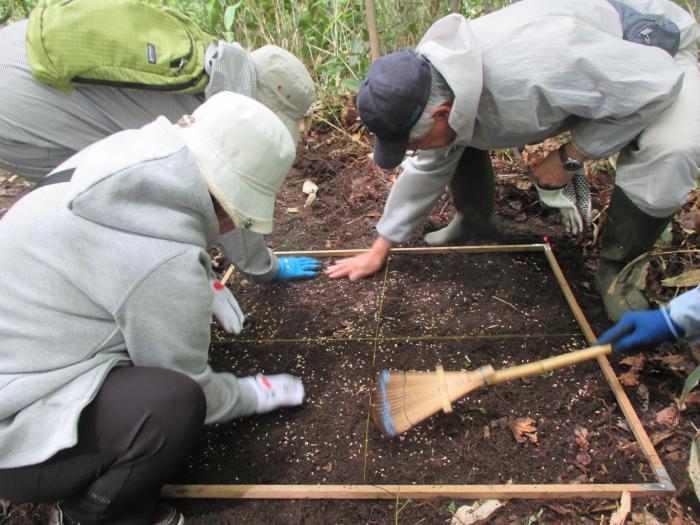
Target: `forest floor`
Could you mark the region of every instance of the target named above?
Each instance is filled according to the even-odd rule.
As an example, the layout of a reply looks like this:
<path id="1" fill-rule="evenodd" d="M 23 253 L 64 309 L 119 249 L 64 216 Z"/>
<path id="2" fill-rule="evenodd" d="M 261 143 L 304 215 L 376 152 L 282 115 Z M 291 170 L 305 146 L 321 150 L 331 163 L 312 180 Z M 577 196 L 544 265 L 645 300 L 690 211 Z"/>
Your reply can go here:
<path id="1" fill-rule="evenodd" d="M 592 362 L 538 377 L 486 388 L 456 404 L 454 413 L 437 415 L 398 439 L 386 440 L 366 417 L 372 377 L 379 368 L 431 370 L 439 362 L 452 371 L 490 364 L 500 368 L 587 346 L 543 256 L 537 253 L 453 253 L 430 256 L 392 256 L 384 272 L 358 282 L 320 278 L 292 283 L 252 284 L 235 276 L 231 284 L 247 316 L 246 329 L 239 338 L 231 338 L 212 325 L 212 366 L 244 375 L 257 371 L 294 373 L 303 377 L 308 395 L 304 407 L 208 428 L 174 483 L 369 484 L 641 483 L 655 481 L 599 368 Z M 375 236 L 374 228 L 398 171 L 381 171 L 371 162 L 371 143 L 351 109 L 346 109 L 334 125 L 315 125 L 300 143 L 298 158 L 277 200 L 275 229 L 267 244 L 277 251 L 367 248 Z M 700 395 L 692 394 L 681 411 L 676 402 L 686 377 L 700 361 L 700 351 L 680 343 L 663 345 L 658 351 L 620 358 L 614 355 L 610 360 L 677 489 L 673 496 L 633 499 L 629 523 L 698 523 L 700 508 L 687 472 L 690 442 L 697 435 Z M 613 187 L 608 160 L 589 165 L 594 213 L 593 227 L 574 239 L 563 234 L 557 211 L 542 207 L 527 175 L 538 158 L 558 145 L 556 139 L 516 152 L 506 149 L 492 154 L 496 178 L 496 210 L 503 223 L 503 235 L 486 239 L 464 239 L 463 245 L 541 244 L 547 236 L 577 300 L 597 335 L 610 326 L 592 282 L 599 250 L 596 239 Z M 432 500 L 349 501 L 345 500 L 173 500 L 193 524 L 241 523 L 376 524 L 449 523 L 456 508 L 471 502 L 443 498 Z M 696 247 L 700 230 L 700 192 L 695 191 L 676 218 L 643 276 L 648 295 L 659 305 L 684 289 L 661 285 L 662 280 L 698 267 L 700 256 L 686 251 Z M 605 523 L 619 502 L 608 500 L 541 500 L 511 500 L 489 523 L 528 524 L 560 522 Z M 0 517 L 0 525 L 44 523 L 47 505 L 10 505 Z M 32 186 L 22 179 L 0 171 L 0 216 Z M 444 226 L 454 212 L 447 193 L 436 205 L 424 227 L 406 246 L 425 246 L 421 234 Z M 302 185 L 307 179 L 319 186 L 315 201 L 306 208 Z M 214 251 L 216 269 L 222 273 L 227 263 Z M 324 267 L 334 259 L 322 258 Z"/>

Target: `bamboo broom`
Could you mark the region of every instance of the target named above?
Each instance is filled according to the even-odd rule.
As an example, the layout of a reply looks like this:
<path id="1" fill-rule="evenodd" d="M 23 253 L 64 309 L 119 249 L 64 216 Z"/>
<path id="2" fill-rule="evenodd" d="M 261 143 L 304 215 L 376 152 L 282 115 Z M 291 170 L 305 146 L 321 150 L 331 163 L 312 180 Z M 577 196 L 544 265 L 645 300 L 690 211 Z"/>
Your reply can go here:
<path id="1" fill-rule="evenodd" d="M 611 344 L 588 348 L 501 370 L 496 370 L 489 364 L 475 371 L 445 372 L 440 364 L 434 372 L 409 372 L 403 371 L 391 372 L 385 369 L 378 373 L 375 383 L 371 413 L 373 420 L 383 434 L 388 437 L 393 437 L 403 433 L 441 410 L 447 413 L 452 411 L 452 403 L 481 386 L 499 383 L 539 374 L 609 354 L 612 350 Z"/>

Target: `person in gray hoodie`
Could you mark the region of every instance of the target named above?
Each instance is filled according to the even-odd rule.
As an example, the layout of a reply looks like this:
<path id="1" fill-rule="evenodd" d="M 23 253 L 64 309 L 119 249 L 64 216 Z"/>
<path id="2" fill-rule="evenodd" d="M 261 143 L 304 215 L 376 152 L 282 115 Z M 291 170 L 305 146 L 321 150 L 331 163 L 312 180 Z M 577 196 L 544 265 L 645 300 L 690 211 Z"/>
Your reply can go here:
<path id="1" fill-rule="evenodd" d="M 604 158 L 619 152 L 614 190 L 600 239 L 600 263 L 594 279 L 609 317 L 616 322 L 627 311 L 650 307 L 641 291 L 616 284 L 615 275 L 629 262 L 652 247 L 696 184 L 700 154 L 700 74 L 697 59 L 698 24 L 684 9 L 667 0 L 524 0 L 469 22 L 459 14 L 451 14 L 434 23 L 414 50 L 406 49 L 385 56 L 374 62 L 358 93 L 357 107 L 362 121 L 375 135 L 374 161 L 384 169 L 399 166 L 409 150 L 415 153 L 402 162 L 403 171 L 394 183 L 376 230 L 379 235 L 368 252 L 338 262 L 326 270 L 329 277 L 358 279 L 379 270 L 393 245 L 407 241 L 423 223 L 445 188 L 449 187 L 457 211 L 452 222 L 442 230 L 425 235 L 425 241 L 432 245 L 451 244 L 464 237 L 497 232 L 498 222 L 494 210 L 494 176 L 487 150 L 540 142 L 568 130 L 572 140 L 549 154 L 534 171 L 541 202 L 559 209 L 566 229 L 572 234 L 581 232 L 589 203 L 583 160 Z"/>
<path id="2" fill-rule="evenodd" d="M 211 424 L 303 403 L 304 391 L 301 380 L 286 374 L 237 378 L 231 373 L 213 371 L 208 363 L 211 318 L 215 311 L 225 328 L 239 332 L 244 318 L 231 292 L 217 282 L 206 248 L 221 234 L 237 228 L 263 235 L 271 231 L 275 196 L 295 157 L 295 143 L 284 125 L 269 109 L 249 97 L 221 91 L 174 126 L 163 116 L 140 129 L 123 131 L 98 142 L 81 159 L 70 182 L 43 187 L 22 198 L 0 221 L 0 398 L 0 498 L 16 502 L 61 500 L 62 523 L 183 523 L 182 515 L 157 505 L 160 489 L 188 452 L 203 422 Z"/>

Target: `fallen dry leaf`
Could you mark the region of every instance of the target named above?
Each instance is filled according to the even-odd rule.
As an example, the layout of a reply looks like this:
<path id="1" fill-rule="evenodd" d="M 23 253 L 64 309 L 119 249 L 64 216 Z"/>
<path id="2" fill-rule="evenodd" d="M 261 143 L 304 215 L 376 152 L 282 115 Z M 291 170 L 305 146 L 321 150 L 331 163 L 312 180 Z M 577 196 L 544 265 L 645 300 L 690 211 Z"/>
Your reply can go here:
<path id="1" fill-rule="evenodd" d="M 647 525 L 663 525 L 654 515 L 650 513 L 645 509 L 641 512 L 634 512 L 630 515 L 632 524 Z"/>
<path id="2" fill-rule="evenodd" d="M 641 354 L 637 354 L 639 355 L 635 355 L 627 356 L 619 361 L 621 363 L 630 366 L 634 370 L 638 370 L 643 368 L 645 360 L 645 356 Z"/>
<path id="3" fill-rule="evenodd" d="M 546 507 L 560 515 L 565 516 L 579 516 L 581 513 L 577 510 L 569 509 L 561 505 L 557 504 L 547 504 Z"/>
<path id="4" fill-rule="evenodd" d="M 692 208 L 691 210 L 685 211 L 680 212 L 678 216 L 678 222 L 682 225 L 683 229 L 694 233 L 700 232 L 700 209 Z"/>
<path id="5" fill-rule="evenodd" d="M 668 287 L 684 287 L 697 286 L 700 282 L 700 270 L 696 269 L 693 269 L 676 276 L 664 279 L 661 282 L 662 285 Z"/>
<path id="6" fill-rule="evenodd" d="M 497 511 L 504 505 L 498 500 L 488 500 L 481 502 L 478 501 L 469 506 L 460 506 L 452 517 L 451 525 L 477 525 L 485 523 Z"/>
<path id="7" fill-rule="evenodd" d="M 341 240 L 337 239 L 329 239 L 325 241 L 325 246 L 328 248 L 332 249 L 339 248 L 341 245 Z"/>
<path id="8" fill-rule="evenodd" d="M 610 525 L 622 525 L 624 524 L 631 509 L 631 497 L 629 491 L 624 491 L 621 498 L 619 508 L 611 515 L 610 520 Z"/>
<path id="9" fill-rule="evenodd" d="M 630 433 L 630 429 L 629 425 L 626 420 L 622 419 L 623 418 L 618 418 L 615 426 L 624 430 Z"/>
<path id="10" fill-rule="evenodd" d="M 685 449 L 686 445 L 686 440 L 682 438 L 678 439 L 679 438 L 670 441 L 664 448 L 667 452 L 671 452 L 679 450 L 682 448 Z"/>
<path id="11" fill-rule="evenodd" d="M 676 426 L 678 423 L 678 409 L 674 406 L 670 406 L 656 413 L 656 422 L 662 425 L 667 426 Z"/>
<path id="12" fill-rule="evenodd" d="M 525 179 L 515 180 L 515 186 L 519 189 L 525 191 L 529 190 L 533 187 L 533 183 L 529 180 Z"/>
<path id="13" fill-rule="evenodd" d="M 667 354 L 665 355 L 660 355 L 654 356 L 653 360 L 665 366 L 674 372 L 678 372 L 684 375 L 689 375 L 695 367 L 695 364 L 690 361 L 692 360 L 683 355 L 673 354 Z"/>
<path id="14" fill-rule="evenodd" d="M 576 443 L 580 448 L 581 450 L 586 451 L 588 448 L 588 430 L 584 427 L 577 425 L 574 431 L 574 438 Z"/>
<path id="15" fill-rule="evenodd" d="M 639 375 L 636 371 L 632 370 L 624 373 L 619 376 L 619 380 L 622 385 L 629 386 L 635 386 L 639 385 Z"/>
<path id="16" fill-rule="evenodd" d="M 668 430 L 655 433 L 650 438 L 654 446 L 658 445 L 670 437 L 674 435 L 675 431 L 671 430 Z"/>
<path id="17" fill-rule="evenodd" d="M 581 474 L 568 481 L 569 484 L 578 484 L 587 483 L 588 481 L 588 476 L 585 474 Z"/>
<path id="18" fill-rule="evenodd" d="M 687 451 L 683 450 L 678 450 L 666 454 L 664 459 L 673 462 L 688 462 L 688 455 Z"/>
<path id="19" fill-rule="evenodd" d="M 585 452 L 580 452 L 582 453 L 577 454 L 576 459 L 578 463 L 585 467 L 591 464 L 592 460 L 589 454 Z"/>
<path id="20" fill-rule="evenodd" d="M 536 434 L 537 429 L 536 428 L 534 419 L 527 417 L 522 418 L 518 418 L 511 423 L 511 429 L 517 442 L 522 443 L 532 442 L 534 443 L 538 441 L 538 438 Z"/>
<path id="21" fill-rule="evenodd" d="M 344 107 L 341 111 L 341 121 L 345 127 L 350 127 L 355 121 L 358 117 L 358 114 L 354 107 Z"/>
<path id="22" fill-rule="evenodd" d="M 650 398 L 649 394 L 649 390 L 644 384 L 640 384 L 637 389 L 637 393 L 639 400 L 641 404 L 641 412 L 648 412 Z"/>

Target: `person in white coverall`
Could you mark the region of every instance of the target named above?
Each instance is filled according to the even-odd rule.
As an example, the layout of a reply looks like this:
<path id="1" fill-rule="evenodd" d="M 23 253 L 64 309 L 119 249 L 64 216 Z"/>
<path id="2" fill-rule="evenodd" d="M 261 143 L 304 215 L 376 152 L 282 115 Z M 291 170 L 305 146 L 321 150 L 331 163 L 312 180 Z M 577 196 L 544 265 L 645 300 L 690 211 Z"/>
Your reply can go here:
<path id="1" fill-rule="evenodd" d="M 464 236 L 493 232 L 499 228 L 493 205 L 494 182 L 488 150 L 539 142 L 568 130 L 572 140 L 546 157 L 533 173 L 543 203 L 559 208 L 568 230 L 577 233 L 583 225 L 578 208 L 587 194 L 581 161 L 603 158 L 620 151 L 613 195 L 601 236 L 600 262 L 595 281 L 610 318 L 617 321 L 626 310 L 648 308 L 647 301 L 638 289 L 624 294 L 621 286 L 611 287 L 614 277 L 626 263 L 651 248 L 696 183 L 700 158 L 700 76 L 697 59 L 698 26 L 688 13 L 668 0 L 525 0 L 472 21 L 454 13 L 434 23 L 414 50 L 406 49 L 375 60 L 360 88 L 357 104 L 361 120 L 375 136 L 374 161 L 382 168 L 396 167 L 410 150 L 416 152 L 402 163 L 403 170 L 393 186 L 376 229 L 379 235 L 368 252 L 339 261 L 325 271 L 330 278 L 349 277 L 356 280 L 379 270 L 393 245 L 406 241 L 419 228 L 447 185 L 458 213 L 445 229 L 425 235 L 427 243 L 437 245 L 453 242 Z M 635 25 L 640 20 L 652 21 L 650 32 Z"/>
<path id="2" fill-rule="evenodd" d="M 303 403 L 304 389 L 300 379 L 286 374 L 237 378 L 231 373 L 213 371 L 207 361 L 213 312 L 232 332 L 239 332 L 244 320 L 233 295 L 215 279 L 207 249 L 221 233 L 240 228 L 264 235 L 272 230 L 275 196 L 295 157 L 295 143 L 286 127 L 270 110 L 251 98 L 221 91 L 175 125 L 163 116 L 139 129 L 122 131 L 96 143 L 80 160 L 70 181 L 41 187 L 19 200 L 0 221 L 0 391 L 0 498 L 16 502 L 61 501 L 62 523 L 182 524 L 181 514 L 157 505 L 161 487 L 180 465 L 204 423 L 212 424 Z"/>

